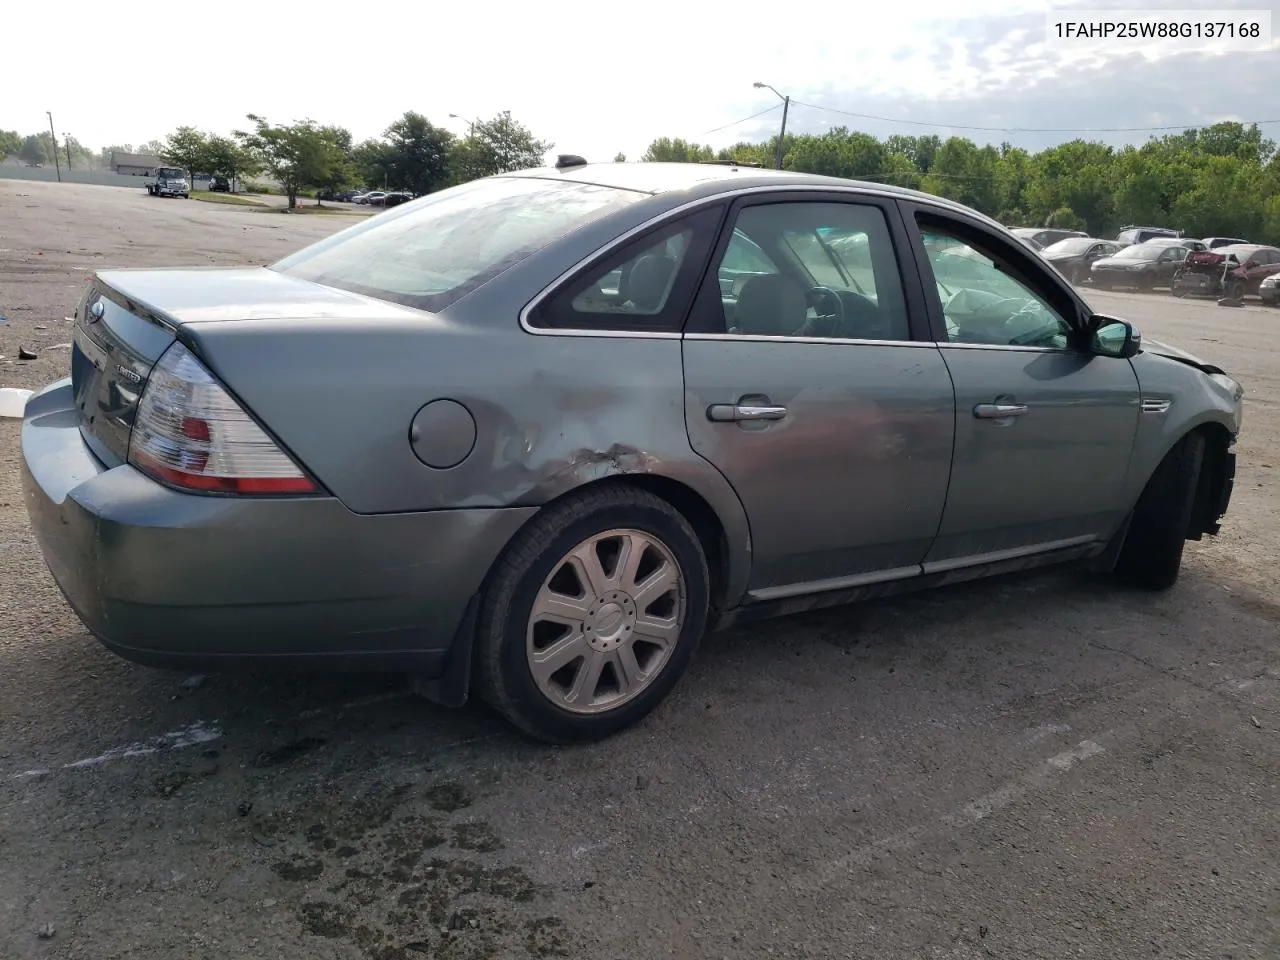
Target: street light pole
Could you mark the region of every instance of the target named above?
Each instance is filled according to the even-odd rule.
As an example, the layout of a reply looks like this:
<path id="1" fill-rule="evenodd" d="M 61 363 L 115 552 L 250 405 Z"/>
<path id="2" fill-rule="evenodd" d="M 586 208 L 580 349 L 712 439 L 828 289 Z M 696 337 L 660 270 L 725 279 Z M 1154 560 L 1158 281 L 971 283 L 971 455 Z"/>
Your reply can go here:
<path id="1" fill-rule="evenodd" d="M 57 175 L 58 182 L 61 182 L 60 165 L 58 154 L 56 138 L 51 112 L 47 110 L 47 115 L 49 119 L 52 145 Z"/>
<path id="2" fill-rule="evenodd" d="M 756 88 L 767 88 L 776 94 L 783 102 L 783 111 L 781 125 L 775 157 L 775 169 L 782 169 L 782 165 L 786 125 L 789 107 L 790 98 L 779 93 L 776 89 L 769 85 L 761 82 L 756 82 L 752 85 Z"/>
<path id="3" fill-rule="evenodd" d="M 474 139 L 474 128 L 475 124 L 474 121 L 460 115 L 451 112 L 448 117 L 455 119 L 460 119 L 469 124 L 469 139 Z"/>

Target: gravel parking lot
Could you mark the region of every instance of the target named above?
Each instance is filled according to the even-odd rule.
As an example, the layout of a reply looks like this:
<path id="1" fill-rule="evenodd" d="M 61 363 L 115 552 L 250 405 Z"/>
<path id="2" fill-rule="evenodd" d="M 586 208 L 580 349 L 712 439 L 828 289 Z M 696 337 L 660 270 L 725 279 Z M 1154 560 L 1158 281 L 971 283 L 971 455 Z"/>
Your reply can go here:
<path id="1" fill-rule="evenodd" d="M 638 727 L 604 744 L 560 750 L 527 743 L 478 705 L 451 712 L 406 696 L 394 678 L 188 676 L 135 667 L 105 652 L 81 627 L 52 583 L 29 531 L 18 482 L 18 421 L 0 419 L 0 958 L 509 958 L 856 958 L 1275 957 L 1280 954 L 1280 610 L 1277 575 L 1280 546 L 1280 366 L 1272 340 L 1280 310 L 1225 308 L 1158 295 L 1088 294 L 1091 303 L 1238 375 L 1248 392 L 1235 499 L 1220 538 L 1189 545 L 1181 583 L 1165 596 L 1137 594 L 1070 570 L 983 583 L 780 621 L 711 637 L 672 699 Z M 0 387 L 37 387 L 65 374 L 70 314 L 88 274 L 106 266 L 265 263 L 354 221 L 148 197 L 140 190 L 0 180 Z"/>

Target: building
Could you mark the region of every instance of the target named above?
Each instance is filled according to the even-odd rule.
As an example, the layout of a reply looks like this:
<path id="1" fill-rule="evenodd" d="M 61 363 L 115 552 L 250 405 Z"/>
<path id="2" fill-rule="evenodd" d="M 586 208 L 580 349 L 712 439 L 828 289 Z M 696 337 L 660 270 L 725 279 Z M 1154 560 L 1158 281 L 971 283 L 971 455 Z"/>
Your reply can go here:
<path id="1" fill-rule="evenodd" d="M 162 165 L 162 161 L 155 156 L 120 153 L 113 153 L 111 159 L 111 169 L 118 174 L 137 176 L 155 176 L 156 168 Z"/>

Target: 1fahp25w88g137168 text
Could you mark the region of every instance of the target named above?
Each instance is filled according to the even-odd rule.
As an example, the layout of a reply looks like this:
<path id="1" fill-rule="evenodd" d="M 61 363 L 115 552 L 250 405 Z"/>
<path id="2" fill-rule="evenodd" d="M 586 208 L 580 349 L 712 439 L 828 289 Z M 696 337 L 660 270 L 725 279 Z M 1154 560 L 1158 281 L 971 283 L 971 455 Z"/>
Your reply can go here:
<path id="1" fill-rule="evenodd" d="M 1089 10 L 1051 10 L 1047 16 L 1046 40 L 1051 47 L 1072 49 L 1101 45 L 1109 49 L 1138 49 L 1173 46 L 1182 51 L 1202 50 L 1267 51 L 1272 45 L 1271 10 L 1218 9 L 1210 11 L 1163 10 L 1159 11 Z"/>

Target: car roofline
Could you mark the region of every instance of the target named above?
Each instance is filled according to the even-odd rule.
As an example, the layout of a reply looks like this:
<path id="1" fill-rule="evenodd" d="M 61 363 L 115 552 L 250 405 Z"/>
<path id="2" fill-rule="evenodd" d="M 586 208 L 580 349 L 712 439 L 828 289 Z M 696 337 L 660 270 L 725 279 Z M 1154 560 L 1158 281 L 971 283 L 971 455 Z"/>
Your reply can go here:
<path id="1" fill-rule="evenodd" d="M 656 189 L 639 187 L 623 178 L 604 175 L 605 171 L 615 171 L 619 167 L 640 167 L 648 162 L 626 163 L 598 163 L 572 166 L 561 169 L 553 167 L 531 168 L 494 175 L 498 177 L 548 180 L 579 183 L 658 196 L 683 192 L 692 201 L 739 194 L 746 191 L 761 192 L 771 189 L 831 190 L 837 192 L 855 192 L 921 203 L 977 218 L 1005 232 L 1011 232 L 1004 225 L 975 209 L 952 200 L 922 191 L 885 183 L 784 170 L 714 164 L 686 163 L 653 164 L 669 170 L 684 168 L 688 173 L 687 180 Z"/>

